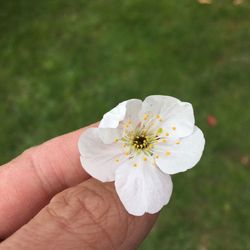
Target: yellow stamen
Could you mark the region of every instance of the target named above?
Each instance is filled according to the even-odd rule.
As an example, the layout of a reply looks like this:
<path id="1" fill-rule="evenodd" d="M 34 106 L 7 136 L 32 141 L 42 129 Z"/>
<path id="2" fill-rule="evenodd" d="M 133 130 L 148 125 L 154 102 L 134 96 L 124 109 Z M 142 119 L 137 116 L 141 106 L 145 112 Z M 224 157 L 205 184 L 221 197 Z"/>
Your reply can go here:
<path id="1" fill-rule="evenodd" d="M 172 127 L 172 130 L 176 130 L 176 127 Z"/>
<path id="2" fill-rule="evenodd" d="M 171 152 L 170 151 L 166 151 L 165 155 L 168 156 L 172 155 L 171 154 Z"/>
<path id="3" fill-rule="evenodd" d="M 143 160 L 146 161 L 147 161 L 147 157 L 144 157 Z"/>
<path id="4" fill-rule="evenodd" d="M 117 138 L 113 141 L 116 143 L 120 140 Z"/>
<path id="5" fill-rule="evenodd" d="M 156 153 L 155 158 L 158 159 L 159 157 L 158 153 L 157 155 Z"/>
<path id="6" fill-rule="evenodd" d="M 133 167 L 137 167 L 137 163 L 135 163 L 134 162 Z"/>
<path id="7" fill-rule="evenodd" d="M 116 158 L 115 161 L 117 163 L 119 163 L 120 159 L 119 161 L 119 158 Z"/>
<path id="8" fill-rule="evenodd" d="M 169 133 L 165 133 L 165 136 L 169 136 Z"/>
<path id="9" fill-rule="evenodd" d="M 168 141 L 165 139 L 163 139 L 162 142 L 165 143 Z"/>
<path id="10" fill-rule="evenodd" d="M 180 144 L 180 141 L 176 141 L 176 144 Z"/>

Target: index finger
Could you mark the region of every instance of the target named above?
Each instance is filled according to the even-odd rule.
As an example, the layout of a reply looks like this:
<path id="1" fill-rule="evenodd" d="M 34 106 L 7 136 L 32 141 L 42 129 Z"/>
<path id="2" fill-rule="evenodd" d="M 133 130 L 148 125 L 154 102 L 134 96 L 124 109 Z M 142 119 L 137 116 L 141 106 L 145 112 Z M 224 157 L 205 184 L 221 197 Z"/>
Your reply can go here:
<path id="1" fill-rule="evenodd" d="M 84 170 L 81 165 L 77 146 L 77 142 L 80 135 L 87 127 L 62 136 L 57 137 L 46 142 L 40 145 L 27 150 L 18 157 L 0 168 L 0 238 L 5 238 L 14 232 L 24 224 L 26 223 L 46 205 L 55 194 L 67 188 L 76 185 L 90 177 Z M 88 127 L 98 126 L 96 123 Z"/>

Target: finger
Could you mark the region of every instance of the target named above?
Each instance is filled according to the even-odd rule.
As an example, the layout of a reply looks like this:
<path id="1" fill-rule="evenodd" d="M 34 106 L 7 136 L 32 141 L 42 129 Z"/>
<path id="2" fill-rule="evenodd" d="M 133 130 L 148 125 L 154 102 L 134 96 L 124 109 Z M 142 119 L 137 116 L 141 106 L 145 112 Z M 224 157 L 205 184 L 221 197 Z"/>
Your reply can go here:
<path id="1" fill-rule="evenodd" d="M 76 185 L 89 177 L 82 167 L 79 160 L 79 155 L 77 147 L 77 141 L 82 131 L 87 128 L 83 128 L 74 132 L 55 138 L 46 142 L 41 145 L 32 148 L 26 151 L 21 155 L 9 163 L 6 164 L 0 168 L 0 238 L 4 238 L 8 236 L 33 217 L 41 208 L 45 206 L 54 195 L 68 187 Z M 91 126 L 97 126 L 95 124 Z"/>
<path id="2" fill-rule="evenodd" d="M 50 250 L 58 249 L 62 250 L 71 249 L 77 250 L 84 249 L 135 249 L 146 236 L 151 229 L 158 215 L 152 215 L 146 214 L 140 217 L 136 217 L 128 214 L 121 203 L 114 189 L 113 183 L 102 183 L 92 178 L 77 186 L 68 189 L 55 196 L 47 206 L 33 219 L 0 245 L 0 250 L 7 249 L 31 250 L 32 249 L 41 250 L 45 249 Z"/>

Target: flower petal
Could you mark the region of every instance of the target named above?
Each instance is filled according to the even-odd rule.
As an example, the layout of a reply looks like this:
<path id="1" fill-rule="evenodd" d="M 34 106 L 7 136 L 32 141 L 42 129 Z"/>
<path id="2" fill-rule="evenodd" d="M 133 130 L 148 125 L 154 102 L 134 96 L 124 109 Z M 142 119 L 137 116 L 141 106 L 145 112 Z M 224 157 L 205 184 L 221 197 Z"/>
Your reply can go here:
<path id="1" fill-rule="evenodd" d="M 163 130 L 169 131 L 169 134 L 175 136 L 181 137 L 185 137 L 189 135 L 193 132 L 195 120 L 194 117 L 193 108 L 191 104 L 186 102 L 180 102 L 174 106 L 173 105 L 171 109 L 165 109 L 167 110 L 162 109 L 161 115 L 165 121 L 164 121 L 161 126 L 165 129 Z"/>
<path id="2" fill-rule="evenodd" d="M 82 133 L 78 142 L 78 146 L 81 156 L 81 162 L 83 167 L 90 175 L 99 180 L 104 182 L 109 181 L 114 181 L 114 175 L 119 165 L 123 163 L 126 159 L 123 153 L 122 147 L 114 143 L 112 144 L 104 144 L 100 138 L 98 132 L 98 128 L 91 128 Z"/>
<path id="3" fill-rule="evenodd" d="M 157 95 L 153 96 L 148 96 L 143 102 L 142 106 L 142 110 L 140 114 L 141 119 L 146 114 L 150 114 L 158 123 L 155 124 L 155 127 L 161 127 L 172 136 L 183 137 L 190 135 L 192 133 L 194 126 L 194 117 L 192 105 L 190 103 L 182 102 L 174 97 L 168 96 L 164 96 Z M 158 117 L 158 120 L 155 118 Z"/>
<path id="4" fill-rule="evenodd" d="M 126 124 L 119 123 L 122 121 L 126 122 L 130 121 L 130 125 L 131 127 L 135 127 L 139 121 L 139 113 L 141 109 L 142 101 L 138 99 L 132 99 L 123 102 L 109 112 L 105 114 L 99 125 L 99 135 L 102 140 L 105 144 L 109 144 L 122 137 L 122 134 Z"/>
<path id="5" fill-rule="evenodd" d="M 123 127 L 119 125 L 117 128 L 98 128 L 98 134 L 100 138 L 104 144 L 109 144 L 113 143 L 117 140 L 119 140 L 122 136 Z"/>
<path id="6" fill-rule="evenodd" d="M 142 104 L 141 118 L 146 114 L 150 114 L 155 115 L 160 114 L 163 106 L 166 107 L 170 108 L 181 102 L 176 98 L 169 96 L 157 95 L 153 95 L 151 96 L 146 97 Z"/>
<path id="7" fill-rule="evenodd" d="M 138 110 L 140 110 L 141 106 L 141 100 L 137 99 L 129 99 L 131 100 L 124 101 L 119 104 L 114 108 L 105 114 L 104 115 L 102 120 L 100 121 L 99 128 L 117 128 L 119 124 L 120 121 L 122 121 L 127 117 L 134 120 L 138 115 Z"/>
<path id="8" fill-rule="evenodd" d="M 171 177 L 167 175 L 160 171 L 157 167 L 150 164 L 143 164 L 133 167 L 132 163 L 127 161 L 118 168 L 115 175 L 115 185 L 118 195 L 124 206 L 129 213 L 133 215 L 140 216 L 147 212 L 152 214 L 158 212 L 163 206 L 167 204 L 171 196 L 172 192 L 172 184 Z"/>
<path id="9" fill-rule="evenodd" d="M 180 139 L 179 143 L 174 145 L 170 145 L 166 144 L 166 146 L 161 148 L 158 153 L 159 157 L 156 161 L 156 163 L 163 172 L 169 174 L 173 174 L 185 171 L 195 166 L 201 158 L 205 143 L 205 140 L 202 132 L 199 128 L 195 126 L 193 133 L 187 137 Z"/>

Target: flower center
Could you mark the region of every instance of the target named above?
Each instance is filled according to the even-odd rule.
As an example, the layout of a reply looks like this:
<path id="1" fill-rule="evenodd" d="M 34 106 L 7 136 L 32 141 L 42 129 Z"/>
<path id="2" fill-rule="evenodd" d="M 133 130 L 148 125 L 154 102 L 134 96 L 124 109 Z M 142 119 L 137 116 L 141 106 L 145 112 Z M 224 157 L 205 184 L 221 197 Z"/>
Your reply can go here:
<path id="1" fill-rule="evenodd" d="M 160 126 L 163 121 L 160 115 L 152 116 L 154 115 L 145 114 L 143 120 L 136 124 L 131 120 L 125 121 L 123 124 L 123 130 L 121 139 L 115 137 L 114 142 L 117 143 L 120 141 L 124 150 L 125 156 L 130 160 L 136 160 L 138 156 L 145 161 L 151 158 L 157 159 L 160 157 L 158 152 L 162 153 L 162 149 L 163 145 L 161 144 L 168 144 L 168 138 L 171 132 L 168 131 Z M 165 153 L 166 157 L 171 155 L 169 148 L 170 145 L 167 146 Z M 175 143 L 178 145 L 182 142 L 178 139 Z M 116 163 L 120 163 L 119 157 L 115 159 Z M 173 125 L 171 130 L 175 131 L 177 128 Z M 134 162 L 133 166 L 136 167 L 139 163 Z M 161 143 L 160 148 L 157 144 Z"/>
<path id="2" fill-rule="evenodd" d="M 133 146 L 136 148 L 140 149 L 144 149 L 148 147 L 149 145 L 149 143 L 147 139 L 144 135 L 138 135 L 140 136 L 135 136 L 133 140 Z"/>

